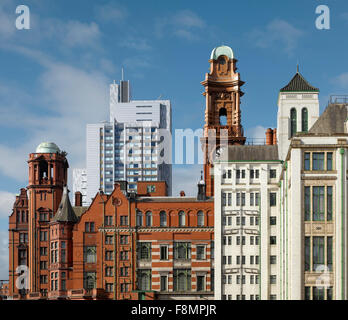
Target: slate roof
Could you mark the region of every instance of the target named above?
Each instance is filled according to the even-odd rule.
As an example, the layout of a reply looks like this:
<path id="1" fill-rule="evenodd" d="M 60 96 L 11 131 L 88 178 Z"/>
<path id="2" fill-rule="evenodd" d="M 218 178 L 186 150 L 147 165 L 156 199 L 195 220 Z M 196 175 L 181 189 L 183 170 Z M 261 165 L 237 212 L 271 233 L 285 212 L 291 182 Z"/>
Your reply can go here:
<path id="1" fill-rule="evenodd" d="M 71 222 L 75 223 L 79 220 L 78 219 L 73 208 L 72 207 L 68 194 L 68 190 L 66 186 L 65 185 L 63 193 L 62 198 L 57 211 L 52 221 L 55 222 Z"/>
<path id="2" fill-rule="evenodd" d="M 298 72 L 297 72 L 288 84 L 279 91 L 282 92 L 319 92 L 319 89 L 314 87 L 307 82 L 302 75 Z"/>
<path id="3" fill-rule="evenodd" d="M 228 157 L 227 161 L 272 161 L 279 160 L 278 153 L 278 145 L 233 145 L 228 147 Z M 222 162 L 225 161 L 224 153 L 220 158 Z"/>
<path id="4" fill-rule="evenodd" d="M 324 111 L 308 132 L 310 134 L 330 135 L 337 134 L 342 134 L 347 133 L 345 127 L 345 122 L 347 118 L 348 114 L 347 109 L 348 106 L 343 104 L 330 104 Z"/>

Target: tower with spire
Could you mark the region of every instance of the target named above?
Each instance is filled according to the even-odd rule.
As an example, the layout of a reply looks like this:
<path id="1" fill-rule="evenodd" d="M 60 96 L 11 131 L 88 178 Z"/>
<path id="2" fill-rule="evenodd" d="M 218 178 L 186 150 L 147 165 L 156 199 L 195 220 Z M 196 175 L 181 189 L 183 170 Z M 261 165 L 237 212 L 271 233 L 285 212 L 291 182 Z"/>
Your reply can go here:
<path id="1" fill-rule="evenodd" d="M 290 143 L 290 139 L 298 132 L 307 132 L 319 117 L 319 101 L 318 97 L 319 93 L 319 89 L 311 85 L 302 75 L 299 71 L 299 67 L 298 63 L 296 73 L 287 85 L 280 89 L 278 100 L 277 129 L 277 135 L 279 158 L 285 160 Z"/>

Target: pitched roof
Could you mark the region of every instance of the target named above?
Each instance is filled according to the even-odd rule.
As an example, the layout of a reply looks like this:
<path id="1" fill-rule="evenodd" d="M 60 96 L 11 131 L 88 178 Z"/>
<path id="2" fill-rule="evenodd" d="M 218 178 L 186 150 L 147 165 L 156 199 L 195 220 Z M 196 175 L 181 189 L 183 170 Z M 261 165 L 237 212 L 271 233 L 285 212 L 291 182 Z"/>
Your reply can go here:
<path id="1" fill-rule="evenodd" d="M 348 114 L 347 109 L 348 106 L 343 104 L 331 104 L 327 106 L 327 107 L 316 122 L 312 126 L 308 133 L 311 134 L 323 134 L 327 135 L 347 133 L 345 127 L 345 122 L 347 118 Z"/>
<path id="2" fill-rule="evenodd" d="M 71 205 L 68 193 L 69 192 L 66 186 L 65 185 L 61 201 L 59 205 L 58 210 L 55 215 L 52 221 L 55 222 L 72 222 L 74 223 L 78 221 L 78 219 Z"/>
<path id="3" fill-rule="evenodd" d="M 278 151 L 278 145 L 232 145 L 228 147 L 228 159 L 225 161 L 272 161 L 279 160 Z M 223 152 L 220 158 L 222 162 L 226 160 Z"/>
<path id="4" fill-rule="evenodd" d="M 319 89 L 314 87 L 307 82 L 302 75 L 298 72 L 297 72 L 288 84 L 279 91 L 282 92 L 319 92 Z"/>

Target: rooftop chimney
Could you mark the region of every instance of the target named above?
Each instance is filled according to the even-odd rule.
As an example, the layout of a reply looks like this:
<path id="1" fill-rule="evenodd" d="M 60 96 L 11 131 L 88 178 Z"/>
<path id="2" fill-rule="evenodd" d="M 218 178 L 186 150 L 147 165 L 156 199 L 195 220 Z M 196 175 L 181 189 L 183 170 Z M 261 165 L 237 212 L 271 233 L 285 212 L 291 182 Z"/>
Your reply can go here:
<path id="1" fill-rule="evenodd" d="M 75 192 L 75 206 L 82 206 L 82 193 L 80 191 L 76 191 L 78 192 Z"/>
<path id="2" fill-rule="evenodd" d="M 270 128 L 269 127 L 266 131 L 266 145 L 273 145 L 273 130 Z"/>
<path id="3" fill-rule="evenodd" d="M 277 128 L 274 128 L 273 131 L 273 145 L 277 145 Z"/>
<path id="4" fill-rule="evenodd" d="M 197 185 L 198 187 L 197 201 L 198 200 L 206 200 L 206 187 L 205 182 L 203 178 L 203 171 L 201 171 L 201 178 Z"/>

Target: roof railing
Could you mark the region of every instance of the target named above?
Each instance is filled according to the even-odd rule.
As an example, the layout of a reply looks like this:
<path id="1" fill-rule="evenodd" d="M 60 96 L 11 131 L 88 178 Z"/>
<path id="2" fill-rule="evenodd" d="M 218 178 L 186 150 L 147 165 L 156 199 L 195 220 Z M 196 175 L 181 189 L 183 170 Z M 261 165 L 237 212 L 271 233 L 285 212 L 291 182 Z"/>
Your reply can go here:
<path id="1" fill-rule="evenodd" d="M 348 95 L 331 95 L 330 97 L 329 104 L 348 104 Z"/>

